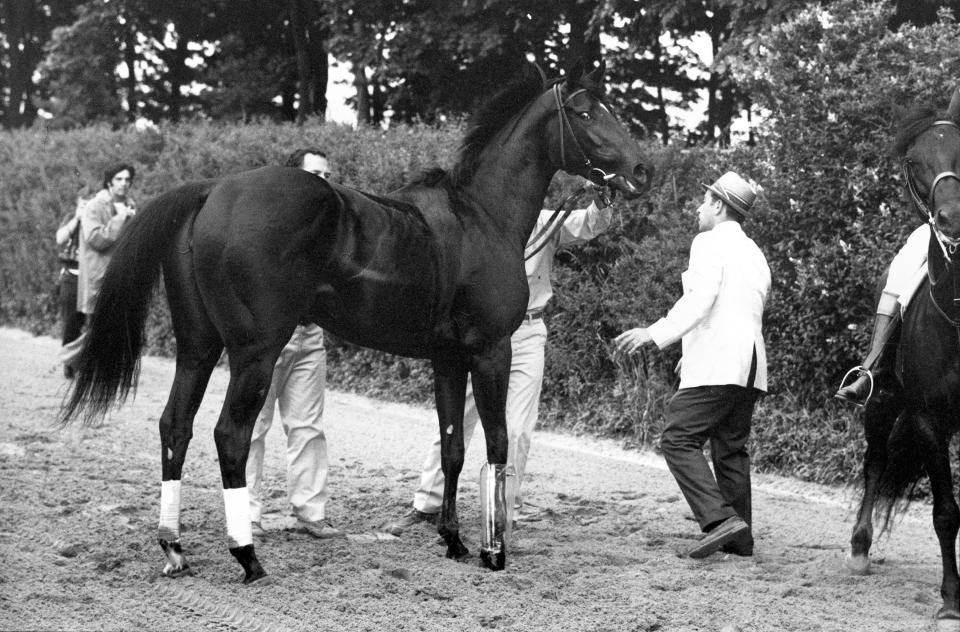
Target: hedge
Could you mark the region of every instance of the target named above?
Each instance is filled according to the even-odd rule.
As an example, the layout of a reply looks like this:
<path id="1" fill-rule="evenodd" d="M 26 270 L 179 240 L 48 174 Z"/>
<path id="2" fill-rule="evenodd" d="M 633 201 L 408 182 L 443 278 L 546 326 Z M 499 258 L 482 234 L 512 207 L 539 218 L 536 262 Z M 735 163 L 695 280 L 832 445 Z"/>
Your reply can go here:
<path id="1" fill-rule="evenodd" d="M 673 371 L 680 346 L 623 360 L 610 354 L 610 339 L 627 328 L 649 323 L 664 314 L 681 293 L 680 280 L 696 225 L 692 212 L 703 195 L 700 186 L 732 168 L 762 183 L 765 190 L 745 228 L 767 255 L 774 281 L 764 321 L 770 364 L 770 393 L 758 406 L 751 445 L 756 468 L 823 482 L 848 482 L 857 478 L 864 437 L 856 413 L 830 399 L 841 374 L 864 354 L 872 319 L 874 282 L 917 220 L 900 198 L 901 181 L 888 151 L 899 105 L 917 99 L 946 106 L 953 77 L 960 77 L 960 32 L 950 18 L 923 29 L 906 26 L 892 32 L 886 29 L 890 8 L 855 0 L 838 0 L 823 11 L 807 12 L 759 37 L 757 46 L 743 53 L 737 73 L 767 118 L 755 144 L 729 150 L 647 146 L 658 171 L 650 194 L 635 202 L 617 202 L 615 227 L 588 245 L 560 252 L 555 264 L 555 297 L 548 309 L 549 338 L 541 425 L 620 438 L 630 445 L 654 446 L 662 427 L 662 409 L 676 387 Z M 40 128 L 0 134 L 0 323 L 43 333 L 56 332 L 55 295 L 57 267 L 53 237 L 59 218 L 72 210 L 79 184 L 96 185 L 101 167 L 120 158 L 130 161 L 138 168 L 134 192 L 142 201 L 183 182 L 280 162 L 287 152 L 304 144 L 324 147 L 332 158 L 335 180 L 380 194 L 395 189 L 427 167 L 451 165 L 464 125 L 395 127 L 387 131 L 310 123 L 301 127 L 271 123 L 240 125 L 194 122 L 144 130 L 96 128 L 54 132 Z M 396 358 L 330 338 L 328 355 L 331 386 L 402 401 L 431 403 L 431 372 L 426 362 Z M 175 349 L 163 300 L 158 300 L 148 325 L 148 345 L 151 352 L 169 354 Z M 569 178 L 558 178 L 551 201 L 575 185 Z"/>

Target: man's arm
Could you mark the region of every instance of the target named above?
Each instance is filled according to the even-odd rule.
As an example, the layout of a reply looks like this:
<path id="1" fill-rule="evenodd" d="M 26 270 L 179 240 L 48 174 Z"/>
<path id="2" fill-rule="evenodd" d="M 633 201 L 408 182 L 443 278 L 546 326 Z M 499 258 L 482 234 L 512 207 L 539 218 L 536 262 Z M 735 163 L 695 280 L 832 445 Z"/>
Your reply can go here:
<path id="1" fill-rule="evenodd" d="M 567 218 L 559 231 L 559 245 L 569 245 L 587 241 L 600 235 L 608 229 L 612 221 L 612 207 L 599 208 L 596 202 L 591 202 L 588 208 L 573 210 Z"/>
<path id="2" fill-rule="evenodd" d="M 717 298 L 722 280 L 721 253 L 717 251 L 707 232 L 696 237 L 691 247 L 689 268 L 684 274 L 686 291 L 666 315 L 648 328 L 650 338 L 661 349 L 674 343 L 695 327 L 706 317 Z"/>
<path id="3" fill-rule="evenodd" d="M 84 239 L 91 248 L 100 251 L 106 250 L 115 243 L 127 219 L 130 215 L 126 213 L 112 214 L 112 202 L 99 196 L 85 205 L 81 212 L 81 230 Z"/>

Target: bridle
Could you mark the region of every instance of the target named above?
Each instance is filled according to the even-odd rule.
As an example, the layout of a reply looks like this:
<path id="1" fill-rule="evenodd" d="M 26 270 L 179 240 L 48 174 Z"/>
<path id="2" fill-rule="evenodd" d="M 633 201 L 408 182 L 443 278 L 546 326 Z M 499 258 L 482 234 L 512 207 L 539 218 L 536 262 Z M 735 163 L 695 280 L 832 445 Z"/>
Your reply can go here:
<path id="1" fill-rule="evenodd" d="M 934 213 L 935 203 L 934 199 L 937 186 L 943 181 L 950 178 L 960 181 L 960 175 L 953 171 L 945 171 L 940 173 L 933 179 L 927 201 L 922 198 L 917 189 L 912 170 L 912 163 L 905 157 L 901 162 L 901 167 L 908 190 L 918 210 L 926 216 L 925 220 L 929 223 L 931 230 L 936 237 L 939 244 L 947 261 L 952 262 L 951 256 L 955 254 L 960 244 L 960 238 L 952 238 L 945 235 L 937 228 Z M 938 126 L 949 126 L 960 131 L 960 125 L 950 120 L 936 120 L 927 129 Z"/>
<path id="2" fill-rule="evenodd" d="M 553 84 L 551 89 L 556 107 L 560 132 L 560 169 L 572 173 L 583 170 L 587 172 L 586 179 L 598 188 L 607 187 L 607 182 L 616 175 L 609 174 L 594 165 L 584 151 L 573 129 L 566 111 L 566 106 L 574 97 L 587 90 L 583 88 L 574 91 L 564 99 L 561 90 L 560 82 Z M 555 233 L 571 214 L 573 209 L 562 210 L 571 199 L 579 195 L 588 187 L 584 184 L 572 193 L 565 197 L 553 211 L 547 223 L 529 240 L 525 260 L 529 260 L 549 243 Z M 582 169 L 571 170 L 568 166 L 566 146 L 568 133 L 571 140 L 571 144 L 576 153 L 576 160 Z"/>
<path id="3" fill-rule="evenodd" d="M 561 83 L 556 83 L 551 88 L 554 98 L 560 129 L 560 168 L 565 171 L 571 172 L 568 166 L 565 140 L 568 132 L 577 155 L 577 159 L 581 166 L 588 174 L 586 178 L 598 186 L 604 186 L 609 176 L 602 170 L 593 166 L 591 161 L 584 151 L 573 129 L 566 111 L 567 104 L 580 93 L 587 92 L 586 88 L 581 88 L 574 91 L 564 99 L 562 98 Z M 572 171 L 574 174 L 581 169 Z"/>

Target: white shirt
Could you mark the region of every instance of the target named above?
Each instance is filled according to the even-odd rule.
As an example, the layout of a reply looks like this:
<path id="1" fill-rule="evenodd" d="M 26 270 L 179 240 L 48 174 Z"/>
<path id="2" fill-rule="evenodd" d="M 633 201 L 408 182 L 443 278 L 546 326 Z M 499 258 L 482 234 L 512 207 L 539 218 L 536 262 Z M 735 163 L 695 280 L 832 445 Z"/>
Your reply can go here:
<path id="1" fill-rule="evenodd" d="M 573 210 L 560 228 L 547 245 L 525 262 L 525 267 L 529 288 L 527 311 L 543 309 L 553 294 L 550 278 L 553 257 L 560 246 L 585 242 L 603 233 L 610 225 L 612 218 L 612 207 L 600 209 L 593 202 L 585 209 Z M 547 225 L 552 214 L 553 210 L 541 210 L 537 223 L 530 237 L 535 237 L 543 227 Z M 525 254 L 529 254 L 532 244 L 528 242 Z"/>
<path id="2" fill-rule="evenodd" d="M 904 245 L 895 256 L 890 265 L 887 279 L 883 292 L 899 296 L 912 295 L 923 276 L 917 280 L 918 273 L 926 273 L 926 264 L 931 233 L 929 224 L 922 224 L 911 233 Z"/>
<path id="3" fill-rule="evenodd" d="M 757 358 L 756 372 L 752 386 L 763 391 L 767 390 L 767 368 L 762 326 L 762 314 L 771 283 L 770 271 L 763 254 L 753 241 L 745 235 L 739 223 L 725 220 L 711 230 L 698 234 L 691 244 L 689 266 L 682 276 L 684 294 L 664 317 L 649 327 L 648 331 L 654 341 L 661 349 L 682 339 L 683 351 L 680 388 L 713 385 L 734 385 L 747 386 L 754 350 Z"/>

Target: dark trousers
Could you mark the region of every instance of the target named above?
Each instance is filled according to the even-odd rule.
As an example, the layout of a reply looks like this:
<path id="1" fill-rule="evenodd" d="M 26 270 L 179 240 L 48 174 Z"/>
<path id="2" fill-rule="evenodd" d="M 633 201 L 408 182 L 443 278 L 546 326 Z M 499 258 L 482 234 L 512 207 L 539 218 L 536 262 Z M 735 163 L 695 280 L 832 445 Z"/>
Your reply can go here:
<path id="1" fill-rule="evenodd" d="M 77 310 L 78 277 L 64 269 L 60 273 L 59 302 L 62 327 L 62 344 L 65 345 L 75 340 L 80 336 L 85 319 L 85 315 Z"/>
<path id="2" fill-rule="evenodd" d="M 706 531 L 709 526 L 737 514 L 751 525 L 750 459 L 746 449 L 754 406 L 760 392 L 756 389 L 733 385 L 695 387 L 679 390 L 670 401 L 665 412 L 666 425 L 660 440 L 661 450 L 671 471 L 702 530 Z M 703 446 L 709 439 L 715 476 L 711 471 L 703 453 Z"/>

